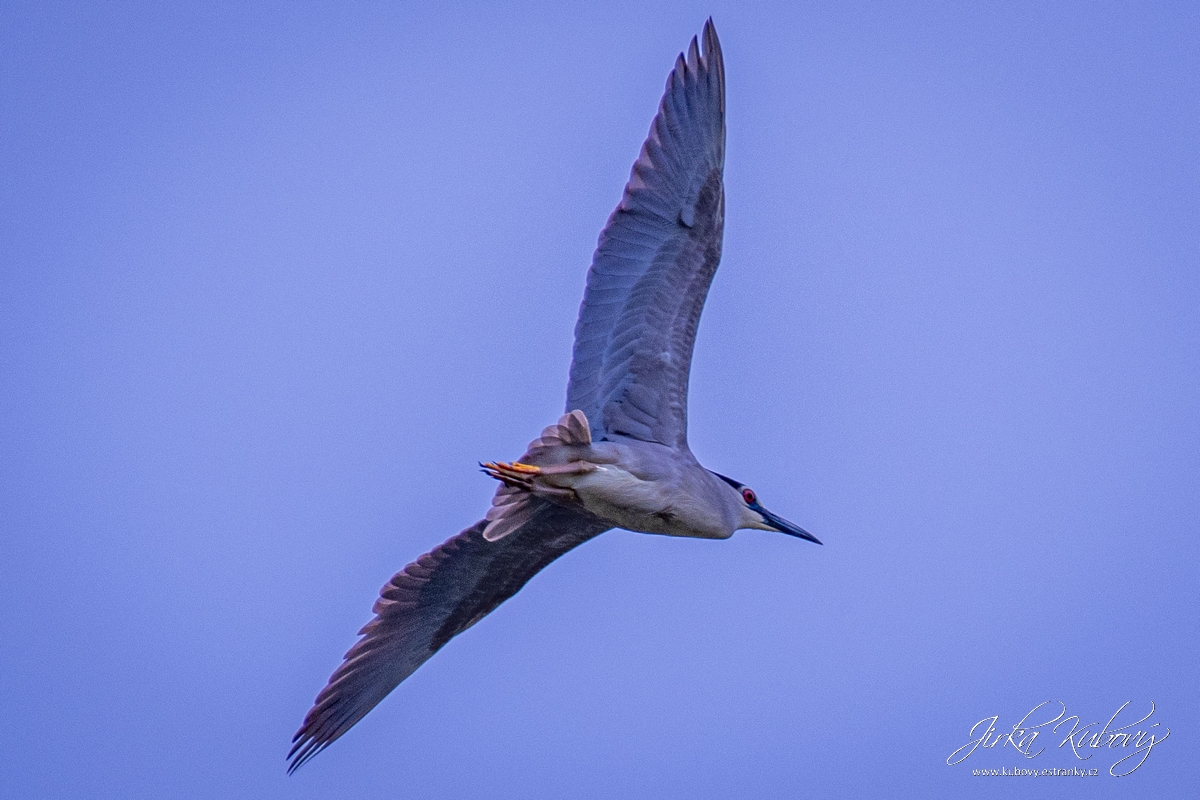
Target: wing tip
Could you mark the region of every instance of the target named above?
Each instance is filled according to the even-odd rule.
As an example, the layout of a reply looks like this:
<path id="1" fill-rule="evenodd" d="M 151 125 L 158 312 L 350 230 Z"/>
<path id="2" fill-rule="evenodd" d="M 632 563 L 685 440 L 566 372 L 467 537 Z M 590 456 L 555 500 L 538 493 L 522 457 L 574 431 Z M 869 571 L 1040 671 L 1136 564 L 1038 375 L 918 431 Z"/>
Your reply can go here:
<path id="1" fill-rule="evenodd" d="M 286 771 L 289 776 L 294 773 L 302 766 L 328 746 L 333 740 L 320 741 L 306 734 L 303 728 L 293 738 L 294 743 L 285 758 L 289 763 Z"/>
<path id="2" fill-rule="evenodd" d="M 719 109 L 723 115 L 725 111 L 725 78 L 722 49 L 712 16 L 708 16 L 702 30 L 703 48 L 703 62 L 716 78 L 719 103 Z"/>
<path id="3" fill-rule="evenodd" d="M 676 62 L 676 72 L 682 64 L 697 74 L 707 71 L 711 72 L 717 77 L 722 96 L 724 83 L 723 52 L 713 19 L 710 15 L 704 23 L 701 33 L 692 37 L 686 51 L 680 52 Z M 682 79 L 683 75 L 677 76 Z"/>
<path id="4" fill-rule="evenodd" d="M 673 67 L 668 74 L 663 94 L 646 139 L 633 166 L 621 200 L 614 213 L 631 210 L 638 204 L 633 195 L 640 190 L 651 189 L 654 182 L 653 174 L 660 168 L 661 152 L 669 147 L 669 140 L 675 137 L 673 121 L 681 111 L 672 104 L 688 103 L 682 97 L 697 90 L 700 85 L 705 85 L 716 114 L 710 120 L 717 127 L 713 132 L 716 161 L 723 166 L 724 154 L 726 100 L 723 58 L 720 43 L 710 16 L 705 24 L 700 38 L 693 36 L 687 50 L 678 54 Z M 666 213 L 664 218 L 673 219 L 674 214 Z M 698 45 L 702 37 L 703 49 Z"/>

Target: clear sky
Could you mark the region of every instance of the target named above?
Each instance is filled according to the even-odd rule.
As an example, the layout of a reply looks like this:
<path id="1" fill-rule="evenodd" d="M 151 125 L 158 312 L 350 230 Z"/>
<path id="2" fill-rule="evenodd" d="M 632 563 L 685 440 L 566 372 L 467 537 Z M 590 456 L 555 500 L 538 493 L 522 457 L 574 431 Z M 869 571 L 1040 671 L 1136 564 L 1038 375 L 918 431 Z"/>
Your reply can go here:
<path id="1" fill-rule="evenodd" d="M 1190 797 L 1197 787 L 1200 546 L 1200 15 L 1196 4 L 676 4 L 645 1 L 620 5 L 240 4 L 3 3 L 0 14 L 0 796 L 7 798 L 393 798 Z M 422 668 L 342 740 L 288 779 L 284 759 L 290 737 L 393 571 L 482 516 L 494 487 L 476 462 L 513 456 L 562 410 L 572 331 L 591 252 L 645 134 L 673 59 L 711 13 L 723 41 L 728 79 L 726 251 L 700 329 L 692 378 L 690 441 L 701 462 L 756 488 L 765 505 L 821 537 L 825 547 L 753 530 L 722 543 L 612 532 L 568 555 Z M 1046 699 L 1101 726 L 1128 700 L 1122 720 L 1173 731 L 1131 776 L 1111 778 L 1112 749 L 1081 762 L 1046 730 L 1035 759 L 999 746 L 946 765 L 975 722 L 996 715 L 1002 732 Z M 972 777 L 972 768 L 1097 768 L 1098 778 Z"/>

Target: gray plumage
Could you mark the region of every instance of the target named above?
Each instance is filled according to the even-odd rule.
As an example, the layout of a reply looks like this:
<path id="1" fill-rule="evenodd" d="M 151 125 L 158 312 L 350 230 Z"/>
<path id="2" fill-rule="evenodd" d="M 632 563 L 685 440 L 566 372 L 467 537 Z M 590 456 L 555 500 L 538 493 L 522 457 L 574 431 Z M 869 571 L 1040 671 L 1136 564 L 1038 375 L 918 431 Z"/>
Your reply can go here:
<path id="1" fill-rule="evenodd" d="M 779 531 L 817 542 L 810 534 L 766 510 L 746 486 L 701 467 L 687 447 L 687 389 L 695 334 L 708 289 L 720 259 L 724 211 L 725 84 L 721 49 L 710 19 L 699 42 L 694 38 L 669 75 L 663 99 L 620 202 L 599 238 L 578 320 L 564 416 L 535 439 L 518 462 L 483 463 L 484 471 L 501 482 L 487 516 L 401 570 L 383 587 L 366 626 L 308 712 L 288 754 L 290 773 L 341 736 L 441 647 L 513 595 L 542 568 L 571 549 L 613 527 L 658 534 L 720 539 L 743 527 Z"/>
<path id="2" fill-rule="evenodd" d="M 591 267 L 577 325 L 565 411 L 581 409 L 597 431 L 675 447 L 686 447 L 686 398 L 694 339 L 704 301 L 720 258 L 724 217 L 725 82 L 721 50 L 711 22 L 705 26 L 703 56 L 693 38 L 686 59 L 681 54 L 669 76 L 661 104 L 619 204 L 601 234 Z"/>

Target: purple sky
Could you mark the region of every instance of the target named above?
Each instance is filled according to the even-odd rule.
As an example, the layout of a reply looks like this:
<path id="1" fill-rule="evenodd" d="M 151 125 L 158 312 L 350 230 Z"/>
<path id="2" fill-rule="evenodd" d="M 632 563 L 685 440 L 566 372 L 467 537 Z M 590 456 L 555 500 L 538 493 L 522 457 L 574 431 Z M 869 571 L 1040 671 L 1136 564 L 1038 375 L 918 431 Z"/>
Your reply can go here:
<path id="1" fill-rule="evenodd" d="M 236 5 L 190 11 L 118 4 L 0 6 L 0 607 L 0 798 L 401 798 L 1189 797 L 1196 790 L 1200 568 L 1200 12 L 1195 4 L 774 4 L 635 3 L 581 12 L 576 5 Z M 378 588 L 404 564 L 482 516 L 494 486 L 475 463 L 513 456 L 562 410 L 573 325 L 591 252 L 645 134 L 673 59 L 711 13 L 723 42 L 728 79 L 726 251 L 701 324 L 692 378 L 690 441 L 704 465 L 753 485 L 766 506 L 813 532 L 826 546 L 751 530 L 719 543 L 610 532 L 570 554 L 430 661 L 343 739 L 289 779 L 283 761 L 291 734 L 368 614 Z M 1109 777 L 1114 750 L 1079 761 L 1048 732 L 1036 759 L 998 747 L 946 765 L 975 722 L 997 714 L 1004 731 L 1045 699 L 1101 726 L 1117 709 L 1173 732 L 1130 777 Z M 972 768 L 1098 768 L 1098 778 L 973 778 Z"/>

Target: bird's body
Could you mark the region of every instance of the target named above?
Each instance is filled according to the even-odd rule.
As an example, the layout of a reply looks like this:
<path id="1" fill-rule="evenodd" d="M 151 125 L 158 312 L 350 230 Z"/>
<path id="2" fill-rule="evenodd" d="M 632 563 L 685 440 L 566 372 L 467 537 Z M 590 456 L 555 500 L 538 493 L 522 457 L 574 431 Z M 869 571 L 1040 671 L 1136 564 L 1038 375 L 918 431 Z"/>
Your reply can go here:
<path id="1" fill-rule="evenodd" d="M 730 537 L 737 528 L 740 519 L 731 512 L 731 504 L 717 501 L 719 496 L 734 491 L 702 467 L 688 451 L 683 459 L 658 452 L 664 445 L 631 441 L 619 443 L 599 443 L 593 447 L 602 464 L 596 471 L 582 476 L 574 488 L 586 510 L 616 527 L 639 532 L 688 537 L 722 539 Z M 700 502 L 680 502 L 680 498 L 701 498 Z"/>
<path id="2" fill-rule="evenodd" d="M 545 436 L 533 443 L 514 471 L 511 465 L 485 464 L 485 470 L 502 480 L 509 478 L 516 491 L 547 499 L 590 514 L 616 527 L 639 532 L 699 538 L 729 538 L 743 519 L 734 511 L 738 502 L 736 490 L 700 465 L 687 447 L 681 449 L 614 435 L 610 440 L 539 446 Z M 501 501 L 514 493 L 500 492 L 496 498 Z M 520 465 L 536 468 L 537 472 L 520 469 Z"/>
<path id="3" fill-rule="evenodd" d="M 398 572 L 382 589 L 371 620 L 308 712 L 289 753 L 292 771 L 342 735 L 436 651 L 517 592 L 532 576 L 564 553 L 611 528 L 694 538 L 725 539 L 742 527 L 778 531 L 817 542 L 809 533 L 764 509 L 751 489 L 700 466 L 687 444 L 687 388 L 695 334 L 707 292 L 720 259 L 724 214 L 725 85 L 721 49 L 710 19 L 703 31 L 703 51 L 695 37 L 669 76 L 664 97 L 621 200 L 599 238 L 576 328 L 565 415 L 533 441 L 519 461 L 482 463 L 485 472 L 501 482 L 487 516 Z"/>

